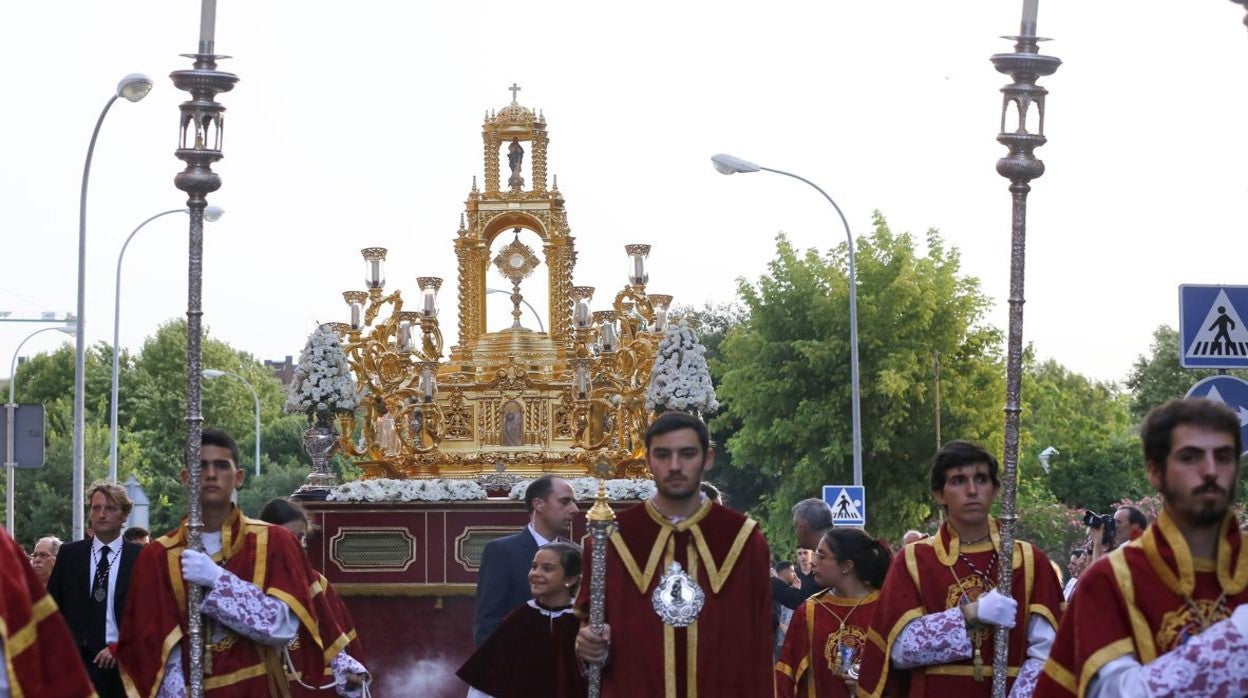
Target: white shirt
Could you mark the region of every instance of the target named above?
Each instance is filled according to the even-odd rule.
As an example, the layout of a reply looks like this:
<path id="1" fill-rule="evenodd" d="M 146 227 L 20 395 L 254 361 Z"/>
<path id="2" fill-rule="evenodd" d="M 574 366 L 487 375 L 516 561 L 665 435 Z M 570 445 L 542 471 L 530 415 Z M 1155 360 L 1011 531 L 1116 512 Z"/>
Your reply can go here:
<path id="1" fill-rule="evenodd" d="M 114 603 L 115 589 L 119 571 L 123 539 L 119 536 L 107 544 L 110 549 L 107 588 L 105 641 L 110 644 L 118 641 L 118 629 L 114 609 Z M 94 589 L 95 576 L 102 549 L 106 544 L 94 537 L 89 565 L 88 584 L 87 594 L 91 594 Z"/>
<path id="2" fill-rule="evenodd" d="M 543 537 L 535 528 L 532 523 L 527 524 L 527 529 L 535 540 L 538 548 L 539 548 L 553 541 L 551 541 Z"/>

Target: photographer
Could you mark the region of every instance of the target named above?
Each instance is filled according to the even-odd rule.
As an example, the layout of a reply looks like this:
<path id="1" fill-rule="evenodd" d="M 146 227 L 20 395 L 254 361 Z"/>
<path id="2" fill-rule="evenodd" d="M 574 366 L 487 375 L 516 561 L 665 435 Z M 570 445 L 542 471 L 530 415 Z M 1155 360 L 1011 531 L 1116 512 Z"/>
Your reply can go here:
<path id="1" fill-rule="evenodd" d="M 1087 547 L 1091 549 L 1091 556 L 1089 562 L 1094 562 L 1117 547 L 1117 523 L 1113 515 L 1096 513 L 1091 510 L 1085 510 L 1083 520 L 1089 531 Z"/>
<path id="2" fill-rule="evenodd" d="M 1134 540 L 1142 536 L 1149 523 L 1148 519 L 1142 511 L 1132 506 L 1121 506 L 1114 512 L 1115 528 L 1115 539 L 1118 546 Z"/>

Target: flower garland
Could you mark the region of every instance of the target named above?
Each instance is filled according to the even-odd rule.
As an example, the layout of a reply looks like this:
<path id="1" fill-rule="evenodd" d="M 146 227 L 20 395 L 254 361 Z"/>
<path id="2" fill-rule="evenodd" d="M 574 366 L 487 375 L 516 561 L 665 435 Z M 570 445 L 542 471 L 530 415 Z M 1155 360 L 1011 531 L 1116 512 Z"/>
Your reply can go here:
<path id="1" fill-rule="evenodd" d="M 327 326 L 321 326 L 311 333 L 300 356 L 289 391 L 286 409 L 288 413 L 303 413 L 311 420 L 331 412 L 352 412 L 359 406 L 359 399 L 346 355 L 342 348 L 337 333 Z"/>
<path id="2" fill-rule="evenodd" d="M 605 481 L 605 485 L 608 498 L 613 501 L 624 500 L 644 500 L 653 497 L 656 492 L 656 487 L 652 479 L 610 479 Z M 567 479 L 573 490 L 574 498 L 578 501 L 589 501 L 596 498 L 598 490 L 598 479 L 591 477 Z M 522 500 L 525 492 L 532 479 L 514 483 L 508 496 L 511 499 Z"/>
<path id="3" fill-rule="evenodd" d="M 487 499 L 487 491 L 473 480 L 451 479 L 421 480 L 401 480 L 384 478 L 349 481 L 331 490 L 326 499 L 332 501 L 402 502 L 417 501 L 467 501 Z"/>
<path id="4" fill-rule="evenodd" d="M 715 411 L 719 406 L 705 357 L 705 348 L 688 325 L 682 322 L 668 327 L 660 344 L 651 373 L 646 399 L 646 409 L 652 411 L 659 409 L 686 411 L 696 411 L 706 413 Z"/>

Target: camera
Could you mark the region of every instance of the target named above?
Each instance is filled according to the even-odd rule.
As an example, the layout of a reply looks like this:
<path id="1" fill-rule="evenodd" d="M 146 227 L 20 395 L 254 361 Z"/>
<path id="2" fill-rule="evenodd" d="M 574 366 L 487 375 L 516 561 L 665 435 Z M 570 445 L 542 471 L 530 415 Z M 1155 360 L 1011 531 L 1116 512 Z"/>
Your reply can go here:
<path id="1" fill-rule="evenodd" d="M 1101 515 L 1086 509 L 1082 520 L 1085 526 L 1092 528 L 1100 528 L 1102 531 L 1102 544 L 1106 546 L 1112 546 L 1115 540 L 1116 522 L 1113 515 Z"/>

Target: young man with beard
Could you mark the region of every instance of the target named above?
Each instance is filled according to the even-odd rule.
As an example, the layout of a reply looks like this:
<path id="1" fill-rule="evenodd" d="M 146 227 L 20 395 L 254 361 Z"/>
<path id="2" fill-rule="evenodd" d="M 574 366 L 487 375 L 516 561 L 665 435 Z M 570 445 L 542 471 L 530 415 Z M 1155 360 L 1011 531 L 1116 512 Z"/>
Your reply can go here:
<path id="1" fill-rule="evenodd" d="M 1150 482 L 1163 498 L 1163 511 L 1141 537 L 1098 560 L 1082 575 L 1037 688 L 1036 696 L 1248 696 L 1248 549 L 1229 504 L 1234 500 L 1242 443 L 1240 418 L 1224 405 L 1204 399 L 1181 399 L 1168 402 L 1150 412 L 1141 428 L 1145 465 Z"/>
<path id="2" fill-rule="evenodd" d="M 618 530 L 611 535 L 605 574 L 606 625 L 601 637 L 584 624 L 576 639 L 577 656 L 585 662 L 604 662 L 602 698 L 685 698 L 719 696 L 771 696 L 774 692 L 770 629 L 771 615 L 769 551 L 753 520 L 713 502 L 700 493 L 700 482 L 715 460 L 705 423 L 683 412 L 665 412 L 648 428 L 645 437 L 648 466 L 658 490 L 653 498 L 617 514 Z M 671 603 L 673 597 L 704 600 L 700 610 L 688 625 L 675 616 Z M 589 584 L 583 584 L 576 605 L 583 618 L 588 615 Z M 585 579 L 592 579 L 592 544 L 585 552 Z"/>
<path id="3" fill-rule="evenodd" d="M 1016 540 L 1012 554 L 1012 588 L 1005 593 L 998 590 L 1001 544 L 997 521 L 988 514 L 1000 485 L 997 459 L 980 446 L 966 441 L 950 441 L 934 457 L 930 475 L 933 498 L 945 511 L 945 520 L 934 536 L 907 545 L 894 557 L 869 629 L 859 677 L 859 695 L 906 694 L 913 696 L 990 696 L 992 685 L 995 631 L 999 627 L 1009 628 L 1007 685 L 1010 697 L 1029 697 L 1049 651 L 1061 615 L 1062 592 L 1054 568 L 1044 553 L 1025 541 Z"/>

